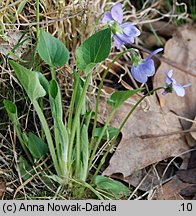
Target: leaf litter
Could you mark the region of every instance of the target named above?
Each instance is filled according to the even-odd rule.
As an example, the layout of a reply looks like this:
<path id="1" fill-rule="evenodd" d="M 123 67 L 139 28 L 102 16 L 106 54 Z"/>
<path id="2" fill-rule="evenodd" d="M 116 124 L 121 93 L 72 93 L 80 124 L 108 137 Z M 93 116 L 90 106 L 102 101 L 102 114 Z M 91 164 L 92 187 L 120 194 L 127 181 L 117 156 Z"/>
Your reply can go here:
<path id="1" fill-rule="evenodd" d="M 139 185 L 141 180 L 145 177 L 146 173 L 145 169 L 162 161 L 172 158 L 180 157 L 184 162 L 178 166 L 186 170 L 188 160 L 190 156 L 189 150 L 191 146 L 195 146 L 195 142 L 190 141 L 190 133 L 187 133 L 187 130 L 192 130 L 191 126 L 191 122 L 194 118 L 196 114 L 195 93 L 196 89 L 195 83 L 196 69 L 194 49 L 192 49 L 196 40 L 195 31 L 189 27 L 184 27 L 179 29 L 172 39 L 166 43 L 164 57 L 172 62 L 176 62 L 178 66 L 174 71 L 176 79 L 179 83 L 191 83 L 192 87 L 186 90 L 186 97 L 179 97 L 174 94 L 168 94 L 164 97 L 161 91 L 156 94 L 150 96 L 132 115 L 122 130 L 122 138 L 116 150 L 109 163 L 109 166 L 104 170 L 103 175 L 110 176 L 120 176 L 121 179 L 136 187 Z M 124 103 L 116 113 L 115 118 L 112 120 L 110 126 L 118 128 L 127 114 L 136 102 L 140 96 L 134 96 Z M 143 182 L 140 188 L 146 191 L 151 189 L 155 186 L 162 184 L 163 176 L 159 176 L 155 170 L 155 174 L 149 175 L 146 182 Z M 165 76 L 163 72 L 171 69 L 169 63 L 162 62 L 154 78 L 153 87 L 164 86 L 161 81 Z M 106 99 L 102 99 L 100 113 L 100 119 L 103 123 L 112 109 L 106 103 Z M 175 176 L 172 180 L 164 185 L 180 182 L 176 190 L 179 192 L 186 186 Z M 176 191 L 171 192 L 170 189 L 169 195 L 176 193 Z M 185 71 L 180 70 L 181 66 L 187 70 Z M 182 198 L 179 194 L 178 199 Z"/>
<path id="2" fill-rule="evenodd" d="M 13 59 L 17 59 L 16 56 L 20 58 L 26 51 L 28 47 L 30 41 L 28 40 L 27 36 L 24 35 L 21 31 L 17 30 L 9 30 L 11 31 L 7 31 L 4 35 L 0 35 L 0 45 L 1 43 L 0 49 L 0 53 L 6 56 L 7 55 L 9 55 L 9 58 Z M 20 46 L 18 46 L 19 44 L 20 42 Z"/>

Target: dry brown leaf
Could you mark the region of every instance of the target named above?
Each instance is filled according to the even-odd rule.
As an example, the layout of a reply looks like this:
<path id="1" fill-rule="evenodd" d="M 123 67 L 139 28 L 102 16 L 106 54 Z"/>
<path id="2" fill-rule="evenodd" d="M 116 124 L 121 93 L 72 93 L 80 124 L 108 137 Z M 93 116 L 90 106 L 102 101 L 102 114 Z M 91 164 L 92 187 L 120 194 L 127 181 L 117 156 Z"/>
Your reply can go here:
<path id="1" fill-rule="evenodd" d="M 181 195 L 185 197 L 193 197 L 194 201 L 196 198 L 196 184 L 192 185 L 191 185 L 186 188 L 183 188 L 180 192 Z"/>
<path id="2" fill-rule="evenodd" d="M 196 95 L 192 93 L 196 91 L 195 79 L 196 75 L 195 70 L 196 72 L 196 52 L 193 48 L 196 40 L 195 30 L 183 28 L 166 44 L 165 52 L 165 56 L 171 60 L 183 65 L 189 73 L 185 73 L 179 70 L 175 70 L 174 76 L 177 81 L 182 84 L 192 83 L 192 87 L 188 88 L 186 92 L 186 96 L 182 98 L 174 94 L 170 94 L 163 96 L 161 90 L 158 94 L 158 101 L 155 95 L 148 98 L 149 102 L 149 109 L 145 110 L 140 107 L 133 114 L 125 126 L 122 131 L 122 139 L 115 153 L 110 161 L 110 164 L 102 174 L 109 176 L 116 173 L 122 173 L 125 178 L 146 167 L 170 157 L 174 157 L 181 154 L 189 149 L 183 134 L 178 132 L 182 131 L 181 122 L 184 129 L 190 129 L 191 123 L 187 121 L 180 122 L 176 114 L 192 120 L 196 113 L 196 102 L 195 104 Z M 114 119 L 112 120 L 111 125 L 118 128 L 137 99 L 135 97 L 131 104 L 129 103 L 124 104 L 117 112 Z M 164 70 L 169 71 L 170 67 L 163 62 L 155 77 L 155 87 L 163 86 L 165 79 Z M 112 111 L 108 107 L 104 109 L 106 115 Z"/>
<path id="3" fill-rule="evenodd" d="M 195 116 L 194 121 L 190 129 L 192 132 L 190 132 L 191 136 L 196 140 L 196 132 L 195 133 L 196 130 L 196 118 Z M 194 129 L 195 131 L 193 131 Z"/>
<path id="4" fill-rule="evenodd" d="M 161 187 L 160 186 L 156 192 L 155 199 L 171 199 L 176 198 L 176 194 L 178 194 L 177 198 L 178 196 L 179 198 L 179 194 L 185 198 L 191 199 L 195 199 L 196 197 L 196 160 L 195 162 L 196 156 L 196 149 L 192 149 L 191 151 L 191 155 L 188 163 L 187 170 L 179 170 L 176 175 L 172 180 L 165 184 Z"/>
<path id="5" fill-rule="evenodd" d="M 181 190 L 189 187 L 190 185 L 187 183 L 185 183 L 180 180 L 175 176 L 172 180 L 163 185 L 162 187 L 158 188 L 153 198 L 153 199 L 160 200 L 182 200 L 183 198 L 180 194 Z"/>
<path id="6" fill-rule="evenodd" d="M 196 184 L 196 168 L 191 168 L 193 169 L 183 170 L 179 170 L 177 173 L 178 178 L 182 181 L 188 183 L 192 184 Z"/>
<path id="7" fill-rule="evenodd" d="M 195 47 L 196 41 L 196 29 L 191 26 L 190 27 L 184 26 L 186 27 L 179 28 L 177 32 L 172 39 L 167 42 L 165 47 L 164 52 L 165 57 L 172 61 L 176 62 L 178 64 L 183 66 L 187 70 L 184 71 L 177 69 L 163 62 L 157 71 L 154 80 L 154 84 L 155 88 L 163 85 L 165 78 L 164 71 L 168 71 L 174 68 L 174 73 L 173 77 L 175 78 L 177 82 L 183 85 L 189 83 L 193 85 L 186 89 L 186 97 L 179 97 L 174 94 L 167 94 L 167 96 L 162 96 L 161 92 L 157 93 L 163 110 L 171 110 L 177 114 L 181 116 L 189 119 L 193 119 L 196 115 L 196 82 L 196 51 Z M 192 123 L 184 120 L 181 122 L 184 129 L 189 129 Z"/>
<path id="8" fill-rule="evenodd" d="M 163 112 L 160 107 L 157 99 L 155 95 L 151 95 L 145 103 L 137 109 L 129 119 L 122 131 L 122 139 L 116 151 L 110 161 L 110 164 L 102 174 L 110 176 L 115 173 L 122 173 L 124 177 L 130 176 L 132 174 L 136 171 L 148 166 L 151 164 L 161 161 L 169 157 L 175 156 L 180 154 L 185 151 L 189 148 L 186 143 L 182 134 L 175 133 L 182 130 L 181 126 L 178 119 L 176 117 L 172 112 Z M 116 112 L 115 116 L 112 120 L 110 125 L 114 127 L 119 127 L 130 110 L 136 102 L 140 96 L 135 96 L 122 105 L 120 109 Z M 100 115 L 105 122 L 107 116 L 111 113 L 111 107 L 106 106 L 106 102 L 102 100 Z M 148 107 L 144 107 L 145 104 Z"/>
<path id="9" fill-rule="evenodd" d="M 13 31 L 6 32 L 6 33 L 3 38 L 0 35 L 0 53 L 4 55 L 8 55 L 12 50 L 13 49 L 16 47 L 23 35 L 24 34 L 19 31 L 15 30 L 11 30 Z M 15 49 L 15 51 L 14 51 L 17 56 L 20 57 L 27 51 L 28 46 L 28 42 L 26 40 L 25 42 Z M 16 59 L 16 57 L 10 53 L 9 58 Z M 23 37 L 22 41 L 26 39 L 26 35 L 25 37 Z"/>
<path id="10" fill-rule="evenodd" d="M 188 161 L 190 157 L 189 154 L 185 154 L 180 156 L 183 162 L 182 164 L 176 161 L 172 162 L 174 158 L 162 161 L 161 161 L 155 165 L 150 165 L 150 166 L 135 172 L 131 175 L 125 178 L 120 179 L 139 189 L 145 191 L 149 191 L 151 190 L 158 185 L 161 185 L 169 179 L 176 173 L 177 167 L 183 168 L 187 168 Z"/>

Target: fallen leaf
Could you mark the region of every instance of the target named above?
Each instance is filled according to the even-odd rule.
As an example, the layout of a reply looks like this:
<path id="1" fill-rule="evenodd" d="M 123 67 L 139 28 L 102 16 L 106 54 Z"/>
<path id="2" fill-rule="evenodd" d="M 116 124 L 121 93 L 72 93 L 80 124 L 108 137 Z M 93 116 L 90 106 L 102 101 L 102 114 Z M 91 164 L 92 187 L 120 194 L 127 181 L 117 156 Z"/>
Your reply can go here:
<path id="1" fill-rule="evenodd" d="M 190 133 L 192 137 L 196 140 L 196 118 L 195 116 L 194 121 L 190 129 L 191 132 Z"/>
<path id="2" fill-rule="evenodd" d="M 191 197 L 196 196 L 196 184 L 189 186 L 185 188 L 181 189 L 180 194 L 183 196 L 187 197 Z"/>
<path id="3" fill-rule="evenodd" d="M 190 119 L 194 119 L 196 115 L 196 93 L 195 95 L 196 89 L 196 49 L 194 49 L 196 41 L 196 29 L 191 27 L 186 26 L 184 27 L 178 28 L 178 30 L 174 37 L 167 42 L 165 46 L 164 52 L 164 56 L 171 61 L 175 62 L 178 65 L 178 69 L 164 62 L 163 61 L 158 69 L 154 78 L 154 84 L 153 82 L 155 88 L 164 85 L 165 79 L 164 71 L 168 71 L 174 69 L 173 77 L 175 78 L 177 82 L 183 85 L 191 82 L 192 86 L 186 89 L 186 94 L 183 98 L 178 96 L 174 93 L 172 94 L 162 95 L 162 91 L 157 93 L 161 106 L 164 111 L 169 110 L 184 118 Z M 189 129 L 191 126 L 191 122 L 181 119 L 181 123 L 184 129 Z M 182 68 L 181 71 L 179 68 Z"/>
<path id="4" fill-rule="evenodd" d="M 182 200 L 183 198 L 180 194 L 181 190 L 190 186 L 188 183 L 185 183 L 180 180 L 179 180 L 177 176 L 175 176 L 172 180 L 166 183 L 162 186 L 157 189 L 154 196 L 153 195 L 153 199 L 158 200 Z"/>
<path id="5" fill-rule="evenodd" d="M 126 182 L 139 189 L 143 191 L 149 191 L 156 187 L 158 186 L 156 185 L 162 185 L 163 183 L 168 181 L 171 177 L 175 175 L 176 171 L 180 168 L 177 167 L 187 167 L 187 161 L 190 156 L 188 154 L 183 155 L 179 158 L 175 158 L 175 160 L 172 158 L 162 161 L 152 166 L 152 165 L 143 169 L 139 170 L 135 172 L 131 175 L 125 178 L 121 178 L 121 180 Z"/>
<path id="6" fill-rule="evenodd" d="M 180 123 L 178 119 L 171 111 L 163 112 L 155 95 L 151 95 L 140 107 L 139 106 L 133 114 L 129 119 L 122 130 L 122 138 L 120 143 L 118 146 L 116 151 L 110 161 L 109 165 L 103 173 L 103 175 L 111 176 L 113 174 L 118 173 L 122 173 L 125 178 L 131 175 L 135 172 L 148 166 L 163 160 L 169 157 L 173 157 L 178 155 L 189 149 L 189 147 L 186 143 L 183 135 L 177 132 L 182 130 Z M 124 103 L 116 113 L 110 124 L 112 126 L 118 128 L 121 124 L 128 113 L 133 106 L 140 97 L 141 96 L 134 96 L 129 100 Z M 111 107 L 107 105 L 105 100 L 103 99 L 100 104 L 100 117 L 103 122 L 106 121 L 107 117 L 111 112 Z"/>
<path id="7" fill-rule="evenodd" d="M 188 183 L 192 184 L 196 184 L 196 168 L 191 168 L 193 169 L 183 170 L 179 170 L 177 173 L 178 178 L 182 181 Z"/>
<path id="8" fill-rule="evenodd" d="M 195 132 L 192 131 L 195 129 L 195 122 L 188 121 L 194 119 L 196 114 L 196 93 L 195 95 L 196 87 L 196 50 L 194 49 L 196 41 L 196 32 L 195 28 L 185 26 L 185 27 L 178 28 L 177 32 L 172 39 L 171 39 L 166 43 L 164 55 L 169 61 L 174 62 L 179 67 L 174 69 L 174 73 L 173 77 L 175 78 L 177 82 L 183 85 L 188 83 L 192 83 L 191 87 L 187 88 L 185 97 L 179 97 L 174 94 L 168 94 L 164 96 L 159 92 L 157 95 L 159 99 L 161 107 L 165 111 L 170 110 L 178 115 L 181 122 L 183 128 L 186 130 L 190 129 L 190 134 L 186 134 L 185 136 L 188 144 L 193 147 L 196 145 L 196 137 Z M 196 163 L 195 161 L 196 157 L 196 152 L 192 150 L 190 159 L 187 170 L 181 170 L 177 172 L 178 180 L 174 180 L 173 181 L 166 183 L 172 187 L 177 187 L 178 192 L 183 196 L 189 196 L 195 193 L 195 186 L 191 184 L 196 182 Z M 164 71 L 168 71 L 173 68 L 168 64 L 162 62 L 154 78 L 154 87 L 160 86 L 165 78 Z M 162 187 L 168 187 L 165 185 Z M 170 193 L 168 191 L 168 196 Z M 187 184 L 189 185 L 182 185 Z"/>
<path id="9" fill-rule="evenodd" d="M 26 40 L 25 42 L 20 44 L 16 49 L 16 45 L 17 46 L 19 42 L 21 42 L 27 38 L 26 36 L 24 37 L 23 38 L 23 33 L 20 31 L 13 30 L 6 32 L 4 36 L 2 38 L 0 35 L 0 53 L 4 55 L 8 55 L 13 49 L 15 49 L 14 52 L 18 57 L 21 57 L 27 50 L 28 46 L 28 42 Z M 16 57 L 10 53 L 9 58 L 16 59 Z M 23 39 L 20 41 L 21 37 Z"/>
<path id="10" fill-rule="evenodd" d="M 191 149 L 191 154 L 189 160 L 187 169 L 189 169 L 196 168 L 196 147 L 195 147 Z"/>
<path id="11" fill-rule="evenodd" d="M 191 149 L 191 156 L 190 156 L 187 168 L 187 170 L 181 170 L 177 171 L 175 178 L 161 187 L 159 187 L 156 193 L 158 197 L 158 199 L 162 199 L 162 191 L 164 188 L 164 197 L 166 198 L 171 196 L 171 188 L 174 187 L 175 189 L 176 190 L 172 191 L 173 195 L 176 194 L 176 191 L 182 196 L 185 198 L 192 199 L 196 199 L 196 155 L 196 149 Z"/>

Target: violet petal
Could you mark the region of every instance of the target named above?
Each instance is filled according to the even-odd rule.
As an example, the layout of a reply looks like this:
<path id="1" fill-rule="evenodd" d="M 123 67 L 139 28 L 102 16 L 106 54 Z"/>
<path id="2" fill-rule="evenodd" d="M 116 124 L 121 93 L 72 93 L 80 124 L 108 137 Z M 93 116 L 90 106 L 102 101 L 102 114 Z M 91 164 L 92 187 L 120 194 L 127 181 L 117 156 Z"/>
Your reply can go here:
<path id="1" fill-rule="evenodd" d="M 191 86 L 191 83 L 185 85 L 183 85 L 183 88 L 187 88 Z"/>
<path id="2" fill-rule="evenodd" d="M 151 59 L 149 59 L 149 60 L 142 63 L 140 63 L 142 68 L 143 68 L 144 73 L 145 71 L 146 76 L 153 76 L 155 74 L 155 70 L 154 61 Z"/>
<path id="3" fill-rule="evenodd" d="M 127 35 L 123 33 L 124 34 L 116 33 L 116 36 L 122 41 L 126 44 L 130 44 L 134 43 L 134 37 L 127 36 Z"/>
<path id="4" fill-rule="evenodd" d="M 169 72 L 168 73 L 164 71 L 164 73 L 166 77 L 166 82 L 168 85 L 172 83 L 172 79 L 169 75 L 168 76 Z M 172 73 L 173 73 L 173 72 L 172 71 Z"/>
<path id="5" fill-rule="evenodd" d="M 173 75 L 173 70 L 170 70 L 167 74 L 167 76 L 171 78 Z"/>
<path id="6" fill-rule="evenodd" d="M 102 21 L 105 25 L 106 24 L 114 20 L 112 17 L 111 13 L 109 12 L 105 12 L 103 16 Z"/>
<path id="7" fill-rule="evenodd" d="M 141 83 L 146 83 L 148 78 L 143 70 L 143 69 L 139 63 L 137 67 L 136 67 L 133 65 L 132 64 L 131 71 L 132 75 L 134 79 Z"/>
<path id="8" fill-rule="evenodd" d="M 185 89 L 183 88 L 184 87 L 179 84 L 172 84 L 173 89 L 176 93 L 177 95 L 183 97 L 185 94 Z"/>
<path id="9" fill-rule="evenodd" d="M 123 15 L 122 4 L 120 3 L 118 3 L 114 5 L 111 10 L 111 14 L 113 19 L 120 24 L 122 23 L 123 19 Z"/>
<path id="10" fill-rule="evenodd" d="M 153 56 L 158 53 L 162 51 L 163 49 L 164 48 L 160 48 L 155 50 L 145 59 L 148 60 L 152 58 L 152 56 Z"/>
<path id="11" fill-rule="evenodd" d="M 120 49 L 121 47 L 124 43 L 123 41 L 119 39 L 116 35 L 113 36 L 114 42 L 114 44 L 117 49 Z"/>
<path id="12" fill-rule="evenodd" d="M 123 28 L 123 33 L 124 33 L 128 36 L 135 37 L 139 36 L 141 33 L 140 32 L 132 23 L 128 22 L 127 23 L 121 24 L 122 30 Z"/>

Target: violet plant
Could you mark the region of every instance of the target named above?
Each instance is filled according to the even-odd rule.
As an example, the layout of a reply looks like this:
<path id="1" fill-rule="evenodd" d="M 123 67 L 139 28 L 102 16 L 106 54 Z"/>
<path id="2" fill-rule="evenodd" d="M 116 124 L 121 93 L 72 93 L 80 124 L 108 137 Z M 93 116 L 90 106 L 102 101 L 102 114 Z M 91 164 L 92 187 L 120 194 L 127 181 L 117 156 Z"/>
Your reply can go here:
<path id="1" fill-rule="evenodd" d="M 178 96 L 183 97 L 185 94 L 185 89 L 191 86 L 191 84 L 190 83 L 185 85 L 182 85 L 176 82 L 176 81 L 173 77 L 172 79 L 173 71 L 174 70 L 170 70 L 168 73 L 164 72 L 166 77 L 166 82 L 164 86 L 164 90 L 163 95 L 166 95 L 168 93 L 172 93 L 174 91 Z"/>
<path id="2" fill-rule="evenodd" d="M 146 83 L 149 77 L 153 76 L 155 74 L 155 70 L 154 61 L 151 59 L 153 55 L 154 55 L 162 51 L 163 49 L 164 48 L 159 48 L 151 53 L 146 59 L 141 59 L 141 57 L 136 55 L 132 56 L 132 60 L 133 64 L 131 68 L 131 73 L 135 80 L 136 80 L 141 83 Z"/>
<path id="3" fill-rule="evenodd" d="M 100 199 L 110 199 L 126 197 L 129 193 L 129 189 L 121 183 L 106 177 L 99 175 L 101 167 L 105 162 L 106 158 L 117 138 L 120 132 L 128 119 L 143 100 L 153 92 L 163 88 L 165 94 L 174 91 L 180 96 L 184 96 L 185 90 L 190 84 L 183 86 L 177 83 L 172 77 L 172 70 L 166 76 L 166 83 L 161 87 L 153 90 L 144 95 L 133 107 L 120 126 L 111 137 L 110 143 L 97 167 L 95 172 L 92 171 L 96 162 L 95 155 L 103 138 L 109 131 L 109 125 L 111 120 L 114 116 L 116 111 L 129 97 L 142 91 L 143 89 L 138 89 L 118 91 L 112 94 L 108 100 L 108 104 L 112 107 L 112 111 L 104 125 L 100 130 L 97 123 L 98 111 L 101 91 L 105 77 L 112 66 L 118 59 L 126 53 L 130 52 L 132 56 L 132 64 L 130 72 L 137 81 L 143 83 L 147 82 L 148 77 L 153 76 L 155 72 L 154 62 L 151 57 L 164 49 L 158 49 L 153 52 L 144 60 L 138 55 L 139 51 L 133 48 L 127 49 L 124 45 L 133 43 L 135 37 L 140 35 L 140 31 L 131 23 L 126 23 L 122 24 L 123 16 L 122 5 L 119 3 L 112 7 L 111 12 L 105 12 L 102 21 L 106 24 L 106 28 L 97 32 L 84 41 L 78 48 L 75 53 L 76 61 L 76 70 L 73 69 L 74 84 L 70 104 L 68 117 L 64 123 L 61 93 L 59 85 L 56 79 L 55 69 L 68 63 L 69 57 L 69 52 L 63 43 L 48 33 L 43 30 L 40 31 L 39 38 L 37 45 L 37 51 L 40 57 L 50 68 L 52 78 L 49 82 L 41 72 L 28 69 L 11 59 L 9 62 L 14 71 L 16 76 L 26 92 L 39 118 L 44 133 L 44 137 L 22 131 L 18 118 L 17 109 L 15 104 L 8 100 L 4 101 L 5 108 L 13 124 L 22 147 L 26 154 L 28 160 L 24 163 L 31 163 L 31 166 L 35 166 L 39 161 L 44 159 L 49 152 L 56 172 L 50 177 L 62 185 L 67 185 L 73 188 L 79 199 L 87 188 L 92 191 Z M 112 46 L 112 36 L 117 48 L 125 48 L 120 54 L 118 54 L 108 66 L 103 75 L 100 83 L 98 87 L 95 110 L 88 110 L 86 104 L 86 97 L 93 70 L 99 64 L 104 64 L 104 62 L 109 56 Z M 48 97 L 50 102 L 51 113 L 53 120 L 53 130 L 51 130 L 41 107 L 39 99 L 44 97 Z M 91 136 L 89 132 L 91 118 L 93 121 L 93 127 Z M 113 196 L 107 193 L 112 190 Z M 76 188 L 74 185 L 80 185 Z"/>
<path id="4" fill-rule="evenodd" d="M 122 45 L 126 44 L 130 44 L 134 43 L 134 38 L 139 36 L 140 35 L 140 31 L 136 28 L 134 24 L 130 22 L 122 23 L 123 21 L 123 15 L 122 4 L 120 3 L 118 3 L 112 7 L 111 12 L 105 12 L 103 18 L 102 17 L 102 22 L 106 24 L 111 28 L 113 35 L 114 42 L 117 49 L 120 49 Z"/>

